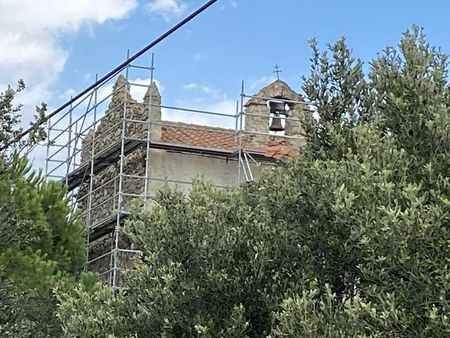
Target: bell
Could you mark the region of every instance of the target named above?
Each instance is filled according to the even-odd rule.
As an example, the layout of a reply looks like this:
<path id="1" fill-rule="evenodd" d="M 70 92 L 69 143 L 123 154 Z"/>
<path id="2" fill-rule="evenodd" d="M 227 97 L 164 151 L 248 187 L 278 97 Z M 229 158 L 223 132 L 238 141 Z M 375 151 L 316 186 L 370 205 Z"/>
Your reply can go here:
<path id="1" fill-rule="evenodd" d="M 269 130 L 272 131 L 276 132 L 280 131 L 284 131 L 285 129 L 282 124 L 282 120 L 278 115 L 274 115 L 272 118 L 271 125 L 270 123 Z"/>
<path id="2" fill-rule="evenodd" d="M 270 113 L 273 114 L 285 114 L 286 110 L 286 105 L 283 101 L 279 101 L 271 100 L 273 101 L 269 101 L 270 109 Z"/>

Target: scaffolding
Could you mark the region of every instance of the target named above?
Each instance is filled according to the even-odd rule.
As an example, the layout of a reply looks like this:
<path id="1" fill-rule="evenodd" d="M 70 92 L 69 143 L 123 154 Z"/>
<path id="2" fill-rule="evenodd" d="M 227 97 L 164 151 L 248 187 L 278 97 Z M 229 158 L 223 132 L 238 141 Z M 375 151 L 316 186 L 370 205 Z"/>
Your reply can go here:
<path id="1" fill-rule="evenodd" d="M 158 152 L 209 157 L 223 159 L 233 167 L 234 184 L 238 185 L 254 180 L 253 168 L 262 163 L 274 165 L 273 159 L 265 157 L 264 150 L 248 148 L 248 136 L 260 134 L 270 137 L 274 135 L 244 129 L 245 103 L 250 98 L 266 101 L 273 98 L 246 95 L 243 82 L 241 89 L 240 100 L 236 101 L 236 109 L 234 113 L 209 111 L 182 107 L 163 105 L 155 93 L 154 56 L 142 55 L 137 61 L 145 64 L 129 63 L 119 76 L 124 80 L 113 83 L 117 76 L 110 78 L 73 103 L 58 115 L 49 119 L 47 123 L 47 135 L 45 172 L 48 179 L 59 180 L 68 187 L 72 212 L 80 212 L 86 224 L 85 234 L 87 247 L 85 265 L 86 270 L 95 270 L 114 291 L 120 284 L 120 270 L 131 266 L 131 257 L 140 253 L 139 248 L 132 248 L 123 234 L 124 221 L 130 216 L 130 201 L 137 199 L 141 200 L 143 208 L 147 208 L 155 196 L 155 192 L 162 184 L 166 183 L 189 187 L 192 177 L 176 179 L 156 174 L 152 163 L 158 162 Z M 233 147 L 209 146 L 205 144 L 192 144 L 172 141 L 161 136 L 163 132 L 175 127 L 186 135 L 197 132 L 199 125 L 178 123 L 160 118 L 162 113 L 169 114 L 175 112 L 189 116 L 198 115 L 217 119 L 217 126 L 224 123 L 234 125 L 234 129 L 219 129 L 222 136 L 233 141 Z M 143 103 L 138 102 L 126 93 L 146 91 Z M 202 133 L 217 132 L 218 128 L 201 125 Z M 305 102 L 276 98 L 290 104 L 303 104 Z M 148 79 L 148 83 L 140 83 L 131 79 Z M 216 188 L 226 188 L 230 184 L 218 184 Z M 284 139 L 299 138 L 295 136 L 282 135 Z M 267 115 L 260 114 L 260 118 L 268 119 Z M 135 166 L 136 161 L 140 163 L 140 167 Z"/>

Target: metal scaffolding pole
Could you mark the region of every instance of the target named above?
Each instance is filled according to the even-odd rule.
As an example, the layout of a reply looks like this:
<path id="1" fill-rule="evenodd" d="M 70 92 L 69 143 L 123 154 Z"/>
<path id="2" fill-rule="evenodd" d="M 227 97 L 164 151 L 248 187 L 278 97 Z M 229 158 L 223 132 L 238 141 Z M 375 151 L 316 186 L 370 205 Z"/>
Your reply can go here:
<path id="1" fill-rule="evenodd" d="M 94 98 L 93 123 L 90 158 L 90 164 L 91 162 L 89 177 L 89 183 L 88 200 L 86 224 L 86 259 L 85 270 L 88 270 L 89 255 L 90 245 L 90 235 L 93 217 L 92 216 L 92 209 L 94 182 L 94 166 L 95 146 L 96 136 L 95 129 L 97 121 L 97 111 L 98 89 L 96 86 L 94 89 Z M 96 74 L 96 82 L 99 74 Z"/>
<path id="2" fill-rule="evenodd" d="M 124 184 L 123 179 L 124 179 L 123 175 L 125 155 L 126 122 L 127 114 L 128 103 L 129 81 L 129 64 L 125 69 L 125 79 L 126 79 L 124 91 L 125 91 L 125 96 L 123 104 L 122 129 L 121 132 L 121 150 L 119 160 L 119 180 L 117 210 L 117 215 L 115 228 L 114 233 L 113 267 L 112 284 L 112 289 L 114 293 L 118 286 L 118 272 L 119 268 L 118 264 L 120 227 L 121 227 L 121 219 L 120 215 L 124 206 L 123 195 L 123 186 Z M 127 53 L 127 60 L 129 57 L 129 50 Z"/>
<path id="3" fill-rule="evenodd" d="M 150 182 L 149 178 L 150 174 L 150 146 L 152 130 L 153 125 L 152 122 L 153 94 L 150 88 L 153 88 L 154 74 L 155 67 L 154 64 L 154 55 L 153 52 L 151 57 L 150 78 L 149 94 L 148 109 L 147 133 L 146 148 L 145 167 L 144 190 L 144 211 L 147 207 L 148 203 L 147 199 L 148 197 L 148 186 Z M 145 109 L 145 101 L 144 103 L 144 111 Z"/>
<path id="4" fill-rule="evenodd" d="M 243 168 L 242 157 L 242 141 L 243 127 L 244 105 L 244 101 L 245 95 L 244 93 L 245 85 L 244 81 L 242 81 L 241 86 L 240 102 L 239 121 L 239 130 L 238 151 L 238 184 L 242 184 L 241 175 L 241 165 Z M 245 169 L 244 172 L 245 174 Z"/>

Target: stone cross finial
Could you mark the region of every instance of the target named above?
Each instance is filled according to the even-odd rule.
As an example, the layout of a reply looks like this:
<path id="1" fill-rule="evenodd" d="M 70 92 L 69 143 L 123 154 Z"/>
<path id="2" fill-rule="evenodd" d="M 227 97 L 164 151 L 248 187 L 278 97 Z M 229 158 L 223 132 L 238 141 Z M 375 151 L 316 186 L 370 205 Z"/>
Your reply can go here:
<path id="1" fill-rule="evenodd" d="M 280 80 L 280 78 L 279 74 L 282 72 L 279 66 L 278 65 L 277 63 L 275 66 L 275 71 L 274 69 L 273 73 L 276 73 L 277 79 L 278 80 Z"/>

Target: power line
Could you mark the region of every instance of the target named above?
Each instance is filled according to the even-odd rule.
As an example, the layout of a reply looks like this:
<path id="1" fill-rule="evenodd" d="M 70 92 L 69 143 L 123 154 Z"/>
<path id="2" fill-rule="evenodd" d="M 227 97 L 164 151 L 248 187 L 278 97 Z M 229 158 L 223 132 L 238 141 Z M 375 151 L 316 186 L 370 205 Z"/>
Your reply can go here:
<path id="1" fill-rule="evenodd" d="M 73 97 L 73 98 L 62 105 L 46 117 L 48 120 L 69 106 L 93 89 L 107 81 L 116 75 L 132 62 L 139 57 L 168 37 L 180 28 L 189 22 L 219 0 L 210 0 L 177 24 L 132 56 L 109 72 L 94 83 Z M 41 123 L 34 124 L 22 133 L 20 135 L 17 139 L 21 139 L 28 134 L 35 128 L 43 124 L 45 122 L 39 122 Z M 0 148 L 0 152 L 4 150 L 12 143 L 8 142 Z"/>

